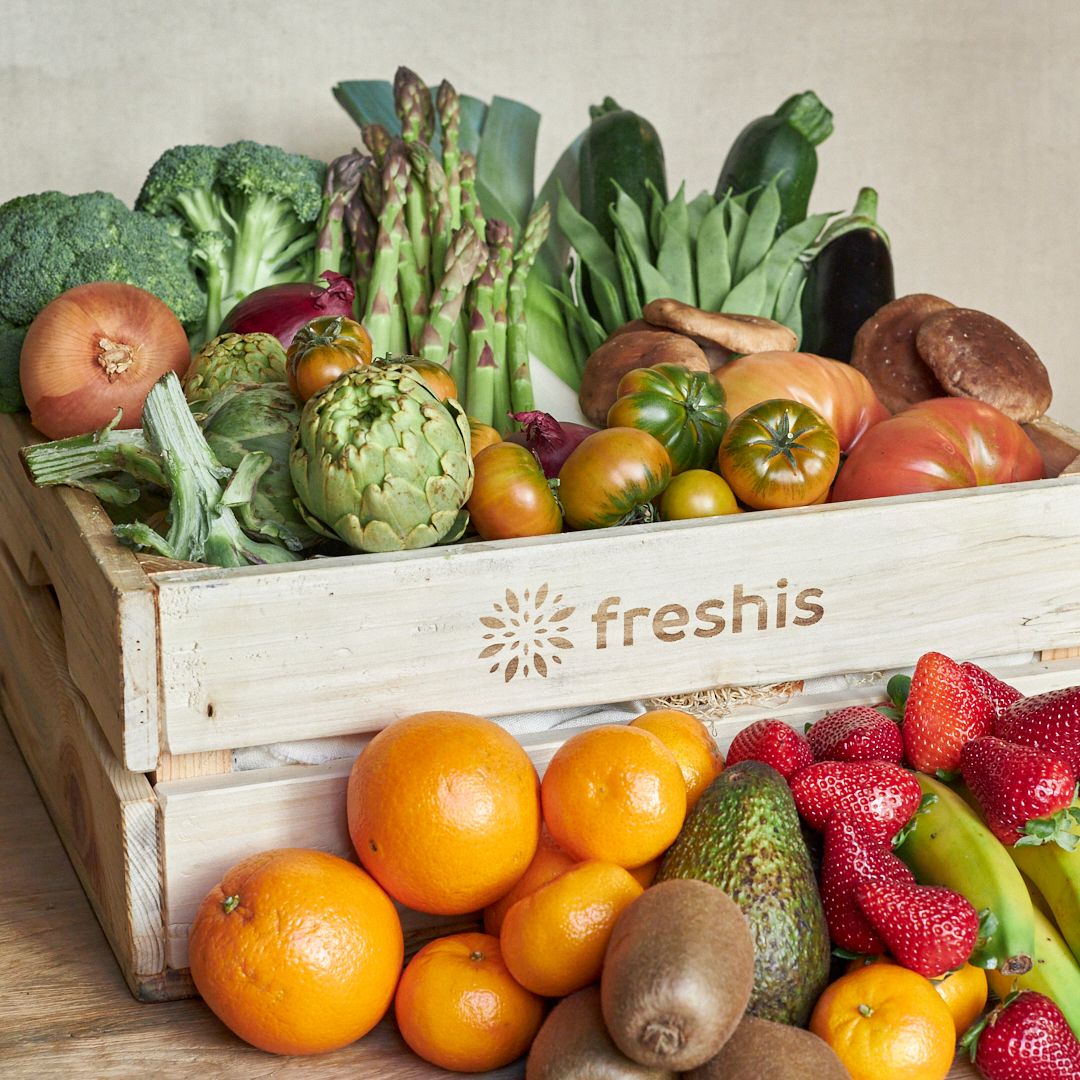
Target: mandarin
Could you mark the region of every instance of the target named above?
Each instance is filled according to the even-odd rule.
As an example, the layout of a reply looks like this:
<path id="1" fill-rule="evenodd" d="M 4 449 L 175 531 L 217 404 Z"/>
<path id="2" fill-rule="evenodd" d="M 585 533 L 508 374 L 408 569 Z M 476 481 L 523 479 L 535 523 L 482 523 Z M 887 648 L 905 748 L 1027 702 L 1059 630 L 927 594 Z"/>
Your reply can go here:
<path id="1" fill-rule="evenodd" d="M 402 975 L 394 1000 L 396 1021 L 405 1043 L 420 1057 L 443 1068 L 463 1072 L 478 1072 L 501 1068 L 525 1054 L 541 1024 L 545 1007 L 541 998 L 522 987 L 507 970 L 497 937 L 480 933 L 460 933 L 431 941 L 412 958 Z"/>
<path id="2" fill-rule="evenodd" d="M 954 1060 L 956 1030 L 950 1010 L 927 978 L 895 964 L 870 964 L 842 976 L 827 987 L 815 1005 L 808 1028 L 826 1042 L 845 1065 L 854 1080 L 945 1080 Z"/>
<path id="3" fill-rule="evenodd" d="M 539 781 L 535 768 L 518 742 L 494 722 L 468 713 L 422 712 L 395 722 L 372 738 L 355 762 L 348 782 L 347 809 L 350 836 L 362 864 L 393 898 L 413 909 L 432 914 L 460 914 L 476 911 L 504 895 L 524 872 L 536 853 L 540 828 Z"/>
<path id="4" fill-rule="evenodd" d="M 506 894 L 493 904 L 484 909 L 483 915 L 484 929 L 489 934 L 498 936 L 506 913 L 513 904 L 555 878 L 576 864 L 575 860 L 555 843 L 546 827 L 542 826 L 539 843 L 534 858 L 523 874 Z"/>
<path id="5" fill-rule="evenodd" d="M 401 923 L 391 900 L 368 874 L 350 862 L 324 852 L 301 849 L 279 849 L 253 855 L 231 868 L 205 898 L 191 926 L 188 957 L 193 982 L 211 1010 L 238 1036 L 262 1050 L 279 1054 L 316 1054 L 340 1048 L 363 1036 L 383 1017 L 393 997 L 404 955 Z"/>
<path id="6" fill-rule="evenodd" d="M 607 945 L 617 916 L 644 890 L 627 870 L 611 862 L 588 861 L 577 865 L 514 904 L 504 917 L 500 939 L 505 962 L 514 978 L 529 990 L 548 997 L 566 996 L 599 978 Z"/>
<path id="7" fill-rule="evenodd" d="M 691 713 L 676 709 L 658 709 L 646 712 L 630 722 L 631 726 L 643 728 L 657 736 L 671 752 L 679 765 L 687 786 L 687 810 L 692 809 L 706 788 L 724 768 L 724 759 L 713 737 L 704 723 Z"/>
<path id="8" fill-rule="evenodd" d="M 544 775 L 541 791 L 544 820 L 557 843 L 577 859 L 612 862 L 631 869 L 657 858 L 675 839 L 686 816 L 686 784 L 677 760 L 657 736 L 643 728 L 624 725 L 601 725 L 581 732 L 567 740 L 554 754 Z"/>

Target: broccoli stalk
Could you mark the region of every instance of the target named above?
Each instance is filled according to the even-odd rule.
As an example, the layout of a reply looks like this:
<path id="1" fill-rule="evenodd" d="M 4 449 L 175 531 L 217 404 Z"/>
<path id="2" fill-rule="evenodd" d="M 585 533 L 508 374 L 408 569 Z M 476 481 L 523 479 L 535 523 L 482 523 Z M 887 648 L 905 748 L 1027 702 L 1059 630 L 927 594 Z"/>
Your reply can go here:
<path id="1" fill-rule="evenodd" d="M 249 293 L 273 284 L 316 280 L 314 253 L 327 166 L 313 159 L 249 141 L 240 141 L 220 148 L 205 146 L 176 146 L 166 151 L 151 168 L 136 202 L 137 209 L 163 219 L 173 234 L 191 243 L 191 264 L 201 277 L 208 298 L 206 318 L 197 343 L 214 338 L 224 316 Z"/>

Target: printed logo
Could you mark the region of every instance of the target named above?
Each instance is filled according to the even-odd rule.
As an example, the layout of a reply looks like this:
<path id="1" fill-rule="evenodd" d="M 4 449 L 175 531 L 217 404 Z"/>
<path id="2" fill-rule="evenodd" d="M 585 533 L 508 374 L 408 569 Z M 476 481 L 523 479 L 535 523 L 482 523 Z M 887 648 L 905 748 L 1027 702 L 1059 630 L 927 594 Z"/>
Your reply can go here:
<path id="1" fill-rule="evenodd" d="M 480 621 L 488 631 L 482 638 L 490 643 L 479 652 L 479 660 L 494 659 L 489 673 L 501 672 L 507 684 L 519 674 L 526 679 L 532 672 L 544 679 L 549 675 L 549 665 L 563 663 L 560 651 L 573 649 L 573 642 L 565 636 L 569 628 L 566 624 L 576 608 L 564 604 L 562 593 L 551 596 L 549 586 L 545 582 L 530 598 L 530 590 L 525 589 L 520 598 L 514 591 L 506 589 L 504 603 L 494 602 L 493 607 L 496 614 L 481 616 Z"/>

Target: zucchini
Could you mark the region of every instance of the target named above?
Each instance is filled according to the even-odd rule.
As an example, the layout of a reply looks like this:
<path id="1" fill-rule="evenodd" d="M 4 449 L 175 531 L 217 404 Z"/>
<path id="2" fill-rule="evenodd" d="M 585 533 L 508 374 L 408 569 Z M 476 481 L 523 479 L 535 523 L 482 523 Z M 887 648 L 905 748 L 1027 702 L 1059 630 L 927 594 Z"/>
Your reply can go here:
<path id="1" fill-rule="evenodd" d="M 648 181 L 655 185 L 667 204 L 666 174 L 662 147 L 658 133 L 648 120 L 629 110 L 620 108 L 614 100 L 607 96 L 602 105 L 590 107 L 591 124 L 585 131 L 580 149 L 579 168 L 580 212 L 599 232 L 611 249 L 615 249 L 615 227 L 608 209 L 616 198 L 616 183 L 647 215 L 649 208 Z"/>
<path id="2" fill-rule="evenodd" d="M 750 193 L 751 207 L 759 191 L 775 177 L 778 181 L 782 212 L 776 227 L 777 235 L 805 219 L 817 170 L 816 146 L 832 133 L 832 114 L 812 90 L 788 98 L 772 115 L 758 118 L 746 126 L 735 139 L 722 166 L 714 195 L 719 200 L 729 192 L 735 195 Z"/>

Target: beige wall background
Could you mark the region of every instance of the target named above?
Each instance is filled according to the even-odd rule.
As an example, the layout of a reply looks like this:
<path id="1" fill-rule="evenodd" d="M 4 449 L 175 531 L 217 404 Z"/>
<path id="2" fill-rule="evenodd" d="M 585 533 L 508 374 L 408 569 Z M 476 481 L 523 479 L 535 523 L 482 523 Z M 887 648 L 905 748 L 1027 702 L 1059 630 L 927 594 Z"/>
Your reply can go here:
<path id="1" fill-rule="evenodd" d="M 928 291 L 989 312 L 1009 323 L 1041 353 L 1055 385 L 1054 416 L 1080 426 L 1080 367 L 1075 358 L 1080 279 L 1080 6 L 1077 0 L 911 0 L 906 2 L 755 0 L 751 3 L 628 0 L 372 3 L 355 0 L 189 0 L 185 3 L 64 0 L 0 0 L 0 200 L 49 187 L 70 192 L 103 188 L 131 200 L 157 153 L 173 143 L 255 138 L 328 159 L 352 145 L 356 128 L 330 95 L 331 85 L 345 78 L 389 78 L 402 62 L 433 83 L 446 76 L 463 92 L 519 98 L 542 112 L 537 169 L 541 181 L 565 144 L 586 124 L 588 105 L 609 94 L 650 118 L 662 135 L 672 189 L 685 177 L 691 192 L 712 187 L 727 147 L 746 121 L 772 110 L 790 93 L 813 87 L 835 113 L 835 133 L 822 147 L 813 210 L 847 209 L 863 183 L 879 189 L 881 219 L 892 237 L 898 292 Z"/>

